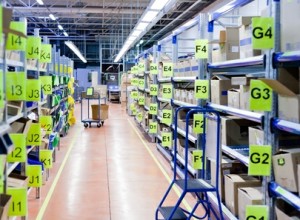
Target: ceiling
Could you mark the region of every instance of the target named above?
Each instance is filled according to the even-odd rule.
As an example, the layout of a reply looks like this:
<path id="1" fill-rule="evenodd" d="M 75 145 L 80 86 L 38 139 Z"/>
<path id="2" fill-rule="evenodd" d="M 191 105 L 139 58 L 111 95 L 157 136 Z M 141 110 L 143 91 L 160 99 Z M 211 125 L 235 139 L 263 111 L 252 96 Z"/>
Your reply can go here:
<path id="1" fill-rule="evenodd" d="M 102 59 L 103 63 L 112 63 L 114 58 L 121 48 L 123 43 L 131 31 L 150 2 L 150 0 L 79 0 L 72 1 L 68 0 L 44 0 L 44 5 L 40 5 L 34 0 L 7 0 L 7 7 L 12 7 L 14 10 L 14 19 L 16 20 L 20 17 L 26 17 L 28 24 L 28 34 L 33 34 L 35 28 L 39 29 L 40 36 L 47 36 L 52 43 L 56 44 L 63 54 L 74 58 L 75 62 L 79 61 L 64 45 L 63 41 L 69 39 L 73 41 L 83 53 L 86 57 L 89 65 L 98 65 L 100 57 L 98 51 L 102 51 Z M 215 0 L 175 0 L 175 4 L 150 30 L 143 38 L 144 42 L 143 49 L 149 48 L 158 40 L 178 26 L 197 14 L 204 8 L 211 4 Z M 69 37 L 65 37 L 62 30 L 58 30 L 58 23 L 62 25 L 65 31 L 68 33 Z M 53 22 L 48 16 L 51 12 L 58 19 Z M 100 42 L 102 49 L 98 50 Z"/>

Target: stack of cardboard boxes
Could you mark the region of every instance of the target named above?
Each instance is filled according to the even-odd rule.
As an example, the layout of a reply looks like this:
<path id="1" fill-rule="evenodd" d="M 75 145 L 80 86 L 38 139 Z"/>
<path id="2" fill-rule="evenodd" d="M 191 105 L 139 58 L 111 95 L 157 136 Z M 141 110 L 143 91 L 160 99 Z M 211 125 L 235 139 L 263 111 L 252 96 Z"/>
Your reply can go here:
<path id="1" fill-rule="evenodd" d="M 132 75 L 130 74 L 123 74 L 121 78 L 121 82 L 120 86 L 121 92 L 121 105 L 124 109 L 126 107 L 127 101 L 127 97 L 128 99 L 130 95 L 130 91 L 132 91 L 131 82 Z"/>
<path id="2" fill-rule="evenodd" d="M 188 59 L 174 64 L 174 77 L 185 77 L 198 76 L 199 73 L 198 68 L 198 62 L 194 59 Z"/>
<path id="3" fill-rule="evenodd" d="M 174 100 L 175 100 L 188 103 L 193 104 L 197 104 L 197 99 L 195 97 L 194 90 L 180 89 L 174 89 Z"/>

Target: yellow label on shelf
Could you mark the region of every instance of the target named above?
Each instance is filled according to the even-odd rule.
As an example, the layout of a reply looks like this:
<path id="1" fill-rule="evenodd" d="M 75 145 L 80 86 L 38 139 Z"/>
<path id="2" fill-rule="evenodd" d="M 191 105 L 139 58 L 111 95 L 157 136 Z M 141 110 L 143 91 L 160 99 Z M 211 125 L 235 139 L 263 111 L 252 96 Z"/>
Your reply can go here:
<path id="1" fill-rule="evenodd" d="M 249 162 L 248 175 L 261 176 L 270 176 L 271 172 L 271 163 L 272 155 L 271 146 L 267 145 L 260 146 L 254 145 L 250 145 L 249 156 Z"/>
<path id="2" fill-rule="evenodd" d="M 263 82 L 259 80 L 251 80 L 250 83 L 250 110 L 265 111 L 271 111 L 272 107 L 273 92 L 271 88 L 266 84 Z"/>
<path id="3" fill-rule="evenodd" d="M 9 134 L 10 137 L 13 143 L 14 149 L 12 152 L 7 155 L 7 162 L 11 163 L 18 162 L 26 162 L 26 158 L 27 154 L 26 149 L 26 135 L 24 134 Z"/>
<path id="4" fill-rule="evenodd" d="M 131 96 L 133 99 L 137 99 L 138 97 L 138 92 L 136 91 L 131 91 Z"/>
<path id="5" fill-rule="evenodd" d="M 3 41 L 2 37 L 3 39 L 3 18 L 2 20 L 3 16 L 3 8 L 4 7 L 0 6 L 0 41 L 1 43 Z"/>
<path id="6" fill-rule="evenodd" d="M 202 134 L 204 130 L 204 118 L 203 114 L 194 114 L 193 123 L 193 130 L 195 134 Z"/>
<path id="7" fill-rule="evenodd" d="M 24 188 L 14 188 L 8 187 L 7 192 L 7 194 L 12 196 L 11 198 L 11 202 L 9 206 L 8 216 L 27 216 L 28 211 L 27 202 L 27 188 L 23 187 Z"/>
<path id="8" fill-rule="evenodd" d="M 157 96 L 158 94 L 158 85 L 156 84 L 151 84 L 150 87 L 150 95 L 153 96 Z"/>
<path id="9" fill-rule="evenodd" d="M 130 110 L 133 111 L 131 110 L 135 109 L 135 105 L 136 104 L 132 103 L 130 105 Z"/>
<path id="10" fill-rule="evenodd" d="M 47 63 L 51 63 L 52 61 L 52 49 L 51 44 L 42 44 L 41 47 L 40 62 Z"/>
<path id="11" fill-rule="evenodd" d="M 68 72 L 68 66 L 66 65 L 64 65 L 64 74 L 67 74 Z"/>
<path id="12" fill-rule="evenodd" d="M 172 145 L 172 133 L 170 132 L 163 132 L 161 133 L 162 139 L 162 146 L 165 147 L 171 147 Z"/>
<path id="13" fill-rule="evenodd" d="M 162 97 L 167 99 L 171 99 L 172 98 L 172 94 L 173 86 L 170 84 L 163 84 L 162 89 Z"/>
<path id="14" fill-rule="evenodd" d="M 166 77 L 172 77 L 173 75 L 173 63 L 164 63 L 163 66 L 163 76 Z"/>
<path id="15" fill-rule="evenodd" d="M 253 17 L 252 20 L 252 41 L 253 49 L 270 49 L 274 47 L 275 32 L 274 31 L 274 18 L 272 17 Z"/>
<path id="16" fill-rule="evenodd" d="M 73 71 L 73 68 L 72 67 L 68 67 L 68 74 L 71 75 Z"/>
<path id="17" fill-rule="evenodd" d="M 4 108 L 4 90 L 3 92 L 4 84 L 3 77 L 3 73 L 0 69 L 0 108 Z"/>
<path id="18" fill-rule="evenodd" d="M 155 75 L 159 74 L 158 73 L 158 65 L 153 63 L 151 64 L 150 65 L 150 74 Z"/>
<path id="19" fill-rule="evenodd" d="M 55 64 L 55 72 L 58 73 L 59 69 L 58 64 Z"/>
<path id="20" fill-rule="evenodd" d="M 29 59 L 40 59 L 41 47 L 41 37 L 32 36 L 28 36 L 27 40 L 26 53 L 26 58 Z"/>
<path id="21" fill-rule="evenodd" d="M 41 129 L 45 130 L 46 132 L 46 134 L 51 134 L 52 132 L 53 127 L 52 116 L 40 116 L 39 121 L 41 125 Z"/>
<path id="22" fill-rule="evenodd" d="M 246 207 L 246 214 L 245 219 L 248 220 L 268 220 L 269 218 L 269 207 L 265 205 L 249 205 L 247 206 Z"/>
<path id="23" fill-rule="evenodd" d="M 192 164 L 193 168 L 198 170 L 203 168 L 203 163 L 202 159 L 203 155 L 203 151 L 201 150 L 194 150 L 192 153 Z"/>
<path id="24" fill-rule="evenodd" d="M 202 99 L 208 99 L 209 91 L 209 80 L 195 80 L 195 85 L 194 90 L 195 98 Z"/>
<path id="25" fill-rule="evenodd" d="M 138 87 L 144 89 L 145 87 L 145 80 L 143 79 L 139 79 L 139 82 Z"/>
<path id="26" fill-rule="evenodd" d="M 132 71 L 133 69 L 132 73 L 133 71 L 133 74 L 137 74 L 139 70 L 138 66 L 136 64 L 135 67 L 134 65 Z"/>
<path id="27" fill-rule="evenodd" d="M 143 105 L 141 106 L 145 105 L 145 97 L 143 96 L 139 96 L 138 99 L 138 105 Z"/>
<path id="28" fill-rule="evenodd" d="M 135 109 L 132 110 L 132 114 L 134 117 L 137 113 L 137 110 Z"/>
<path id="29" fill-rule="evenodd" d="M 41 144 L 41 127 L 39 123 L 32 123 L 29 129 L 27 136 L 27 142 L 26 142 L 28 146 L 40 146 Z"/>
<path id="30" fill-rule="evenodd" d="M 149 133 L 152 134 L 156 134 L 157 132 L 158 127 L 158 123 L 156 122 L 150 122 L 149 125 Z"/>
<path id="31" fill-rule="evenodd" d="M 64 65 L 62 64 L 60 64 L 59 67 L 60 74 L 63 74 L 64 69 Z"/>
<path id="32" fill-rule="evenodd" d="M 134 86 L 138 86 L 139 82 L 139 79 L 137 78 L 132 78 L 131 80 L 131 84 Z"/>
<path id="33" fill-rule="evenodd" d="M 138 122 L 141 122 L 143 118 L 143 113 L 142 112 L 138 112 L 137 114 L 137 118 Z"/>
<path id="34" fill-rule="evenodd" d="M 6 75 L 6 90 L 7 100 L 10 101 L 22 101 L 26 99 L 26 82 L 27 78 L 25 72 L 7 72 Z"/>
<path id="35" fill-rule="evenodd" d="M 39 79 L 27 79 L 26 84 L 26 101 L 40 101 L 41 89 L 41 83 Z"/>
<path id="36" fill-rule="evenodd" d="M 138 65 L 138 71 L 140 72 L 144 72 L 145 70 L 145 64 L 142 62 L 141 61 Z"/>
<path id="37" fill-rule="evenodd" d="M 14 34 L 9 33 L 7 38 L 6 49 L 9 50 L 16 50 L 25 51 L 26 49 L 26 38 L 21 37 Z M 10 29 L 23 33 L 25 36 L 27 33 L 27 26 L 25 22 L 21 22 L 11 21 L 10 24 Z"/>
<path id="38" fill-rule="evenodd" d="M 195 40 L 195 58 L 198 59 L 207 59 L 208 57 L 208 40 L 206 39 L 198 39 L 200 40 Z"/>
<path id="39" fill-rule="evenodd" d="M 173 124 L 172 123 L 172 110 L 164 109 L 162 111 L 162 123 L 169 125 Z"/>
<path id="40" fill-rule="evenodd" d="M 27 165 L 26 170 L 26 174 L 28 177 L 28 186 L 31 187 L 41 187 L 42 185 L 42 166 L 40 165 Z"/>
<path id="41" fill-rule="evenodd" d="M 43 93 L 47 95 L 52 94 L 52 76 L 40 76 L 41 83 L 41 87 L 43 91 Z"/>
<path id="42" fill-rule="evenodd" d="M 52 168 L 53 164 L 53 159 L 52 152 L 53 154 L 52 150 L 40 150 L 39 153 L 39 158 L 40 162 L 42 162 L 45 168 L 50 169 Z"/>
<path id="43" fill-rule="evenodd" d="M 151 103 L 149 109 L 149 113 L 152 115 L 157 115 L 158 109 L 158 104 L 156 103 Z"/>

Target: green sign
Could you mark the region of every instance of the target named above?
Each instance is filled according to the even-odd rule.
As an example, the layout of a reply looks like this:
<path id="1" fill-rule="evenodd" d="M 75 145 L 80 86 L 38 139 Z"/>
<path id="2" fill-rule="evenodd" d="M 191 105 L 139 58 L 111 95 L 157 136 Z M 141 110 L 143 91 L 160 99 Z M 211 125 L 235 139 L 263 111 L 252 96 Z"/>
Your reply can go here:
<path id="1" fill-rule="evenodd" d="M 45 168 L 50 169 L 51 169 L 53 165 L 53 161 L 52 150 L 40 150 L 39 153 L 39 158 L 40 162 L 42 162 Z"/>
<path id="2" fill-rule="evenodd" d="M 133 74 L 137 74 L 138 72 L 138 66 L 136 65 L 134 66 L 133 67 L 132 72 Z"/>
<path id="3" fill-rule="evenodd" d="M 27 78 L 25 72 L 7 72 L 6 75 L 6 90 L 7 100 L 10 101 L 24 101 L 26 98 L 26 82 Z"/>
<path id="4" fill-rule="evenodd" d="M 158 109 L 158 104 L 156 103 L 151 103 L 149 109 L 149 113 L 152 115 L 157 115 Z"/>
<path id="5" fill-rule="evenodd" d="M 208 40 L 206 39 L 200 39 L 195 41 L 195 58 L 198 59 L 207 59 L 208 57 Z"/>
<path id="6" fill-rule="evenodd" d="M 3 73 L 0 69 L 0 108 L 4 108 L 4 92 L 3 90 L 4 86 L 3 77 Z M 0 7 L 1 10 L 0 11 L 2 10 L 1 8 L 3 7 Z"/>
<path id="7" fill-rule="evenodd" d="M 172 77 L 173 75 L 173 63 L 164 63 L 163 66 L 163 76 L 166 77 Z"/>
<path id="8" fill-rule="evenodd" d="M 42 185 L 42 166 L 40 165 L 27 165 L 26 170 L 26 174 L 28 177 L 28 186 L 31 187 L 41 187 Z"/>
<path id="9" fill-rule="evenodd" d="M 173 124 L 172 123 L 172 110 L 165 109 L 163 110 L 162 111 L 162 123 L 169 125 Z"/>
<path id="10" fill-rule="evenodd" d="M 51 134 L 52 132 L 53 127 L 52 129 L 53 124 L 52 120 L 52 116 L 40 116 L 39 121 L 41 125 L 41 128 L 46 131 L 46 134 Z"/>
<path id="11" fill-rule="evenodd" d="M 274 18 L 272 17 L 253 17 L 252 20 L 252 41 L 253 49 L 270 49 L 274 47 L 275 32 L 274 31 Z"/>
<path id="12" fill-rule="evenodd" d="M 142 112 L 138 112 L 137 114 L 137 118 L 138 122 L 141 122 L 143 118 L 143 113 Z"/>
<path id="13" fill-rule="evenodd" d="M 269 207 L 265 205 L 249 205 L 247 206 L 246 207 L 246 214 L 245 219 L 248 220 L 268 220 L 269 218 Z"/>
<path id="14" fill-rule="evenodd" d="M 202 99 L 208 99 L 209 93 L 209 80 L 195 80 L 195 85 L 194 90 L 195 98 Z"/>
<path id="15" fill-rule="evenodd" d="M 40 101 L 41 87 L 41 83 L 39 79 L 27 79 L 26 84 L 26 101 Z"/>
<path id="16" fill-rule="evenodd" d="M 52 51 L 51 51 L 52 49 L 51 44 L 42 44 L 41 46 L 40 61 L 40 62 L 47 63 L 51 63 L 52 59 Z"/>
<path id="17" fill-rule="evenodd" d="M 26 38 L 21 37 L 14 34 L 9 33 L 8 36 L 6 45 L 6 49 L 9 50 L 16 50 L 25 51 L 26 49 Z M 25 36 L 27 33 L 27 26 L 25 22 L 21 22 L 11 21 L 10 24 L 10 29 L 23 33 Z"/>
<path id="18" fill-rule="evenodd" d="M 138 92 L 136 91 L 131 91 L 131 98 L 136 99 L 138 98 Z"/>
<path id="19" fill-rule="evenodd" d="M 143 96 L 139 96 L 138 99 L 138 105 L 143 105 L 141 106 L 145 105 L 145 97 Z"/>
<path id="20" fill-rule="evenodd" d="M 151 84 L 150 87 L 150 95 L 153 96 L 157 96 L 158 94 L 158 85 L 154 84 Z"/>
<path id="21" fill-rule="evenodd" d="M 29 35 L 27 39 L 26 54 L 26 58 L 29 59 L 40 59 L 41 47 L 41 37 L 30 36 Z"/>
<path id="22" fill-rule="evenodd" d="M 144 89 L 145 87 L 145 80 L 143 79 L 139 79 L 139 83 L 138 87 Z"/>
<path id="23" fill-rule="evenodd" d="M 135 109 L 132 110 L 132 114 L 134 117 L 137 113 L 137 110 Z"/>
<path id="24" fill-rule="evenodd" d="M 193 123 L 193 129 L 194 133 L 198 134 L 202 134 L 204 130 L 204 118 L 203 114 L 194 114 Z"/>
<path id="25" fill-rule="evenodd" d="M 192 164 L 193 168 L 198 170 L 203 168 L 203 161 L 202 163 L 203 151 L 201 150 L 194 150 L 192 153 Z"/>
<path id="26" fill-rule="evenodd" d="M 150 74 L 155 75 L 159 74 L 158 73 L 158 65 L 153 63 L 151 64 L 150 65 Z"/>
<path id="27" fill-rule="evenodd" d="M 39 123 L 32 123 L 29 129 L 27 136 L 27 142 L 26 142 L 28 146 L 40 146 L 41 144 L 41 127 Z"/>
<path id="28" fill-rule="evenodd" d="M 137 78 L 132 78 L 131 80 L 131 84 L 134 86 L 138 86 L 139 82 L 139 79 Z"/>
<path id="29" fill-rule="evenodd" d="M 7 194 L 12 196 L 10 205 L 9 206 L 8 216 L 27 216 L 28 211 L 27 202 L 27 187 L 21 188 L 10 188 L 10 186 L 7 190 Z"/>
<path id="30" fill-rule="evenodd" d="M 273 93 L 272 89 L 266 84 L 260 80 L 251 80 L 250 83 L 250 110 L 265 111 L 271 111 L 272 107 L 272 103 Z"/>
<path id="31" fill-rule="evenodd" d="M 163 132 L 161 133 L 162 139 L 162 146 L 165 147 L 171 147 L 172 145 L 172 133 L 170 132 Z"/>
<path id="32" fill-rule="evenodd" d="M 44 94 L 48 95 L 52 94 L 52 76 L 40 76 L 42 90 Z"/>
<path id="33" fill-rule="evenodd" d="M 7 156 L 7 160 L 9 163 L 20 162 L 26 162 L 26 158 L 27 154 L 26 149 L 26 135 L 24 134 L 11 134 L 9 135 L 12 140 L 14 146 L 14 150 L 10 153 Z"/>
<path id="34" fill-rule="evenodd" d="M 152 120 L 149 124 L 149 133 L 152 134 L 156 134 L 157 132 L 158 127 L 158 123 L 156 122 L 152 122 Z"/>
<path id="35" fill-rule="evenodd" d="M 261 176 L 270 176 L 271 172 L 271 163 L 272 155 L 271 146 L 267 145 L 263 146 L 250 145 L 249 160 L 249 162 L 248 175 Z"/>
<path id="36" fill-rule="evenodd" d="M 172 97 L 172 92 L 173 88 L 171 84 L 163 84 L 162 89 L 162 97 L 166 99 L 171 99 Z"/>
<path id="37" fill-rule="evenodd" d="M 140 72 L 144 72 L 145 70 L 145 64 L 142 62 L 141 61 L 138 65 L 138 71 Z"/>
<path id="38" fill-rule="evenodd" d="M 136 104 L 132 103 L 130 105 L 130 110 L 133 111 L 131 110 L 135 109 L 135 105 Z"/>

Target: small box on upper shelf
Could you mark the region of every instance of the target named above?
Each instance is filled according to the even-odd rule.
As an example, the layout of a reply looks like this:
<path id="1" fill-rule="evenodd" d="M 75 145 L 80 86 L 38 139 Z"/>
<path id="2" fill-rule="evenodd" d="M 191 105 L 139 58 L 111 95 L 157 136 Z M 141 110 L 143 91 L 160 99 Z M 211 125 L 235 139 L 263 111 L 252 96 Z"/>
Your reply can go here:
<path id="1" fill-rule="evenodd" d="M 239 219 L 246 219 L 246 207 L 249 205 L 263 205 L 263 200 L 262 187 L 244 187 L 238 189 L 238 204 L 239 202 L 238 215 Z"/>
<path id="2" fill-rule="evenodd" d="M 228 91 L 228 105 L 229 107 L 238 108 L 239 110 L 240 106 L 240 90 L 238 89 L 231 89 L 229 90 Z"/>
<path id="3" fill-rule="evenodd" d="M 211 79 L 211 99 L 212 103 L 223 105 L 227 105 L 228 101 L 227 98 L 228 90 L 231 89 L 231 81 L 230 79 L 223 76 L 213 76 Z"/>
<path id="4" fill-rule="evenodd" d="M 20 114 L 22 112 L 23 106 L 23 101 L 8 101 L 7 104 L 7 111 L 8 115 L 14 116 Z"/>

